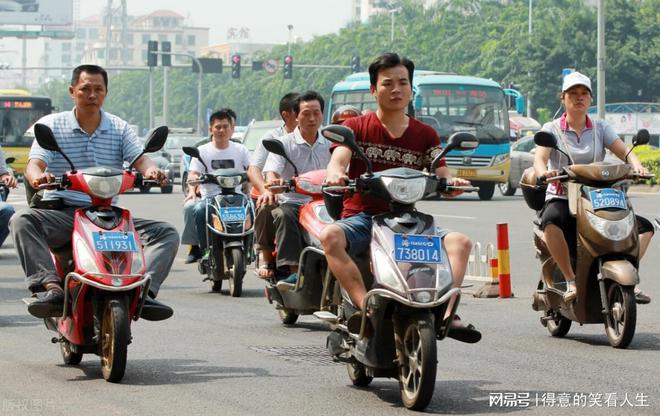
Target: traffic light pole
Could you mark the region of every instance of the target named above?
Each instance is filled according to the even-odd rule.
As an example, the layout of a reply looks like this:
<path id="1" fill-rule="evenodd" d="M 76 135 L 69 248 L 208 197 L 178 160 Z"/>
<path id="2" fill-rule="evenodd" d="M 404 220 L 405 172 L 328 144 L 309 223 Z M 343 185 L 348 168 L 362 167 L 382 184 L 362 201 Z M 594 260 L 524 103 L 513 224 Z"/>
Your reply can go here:
<path id="1" fill-rule="evenodd" d="M 149 130 L 152 130 L 154 127 L 154 105 L 153 101 L 154 89 L 154 67 L 149 67 Z"/>
<path id="2" fill-rule="evenodd" d="M 200 61 L 193 55 L 184 53 L 164 52 L 151 52 L 159 55 L 182 56 L 191 58 L 196 64 L 199 70 L 198 75 L 197 98 L 197 121 L 196 129 L 199 134 L 203 134 L 202 129 L 203 129 L 202 108 L 202 91 L 203 69 Z M 164 92 L 163 104 L 164 108 L 163 115 L 165 122 L 167 119 L 166 109 L 167 101 L 167 93 L 166 86 L 164 83 Z M 153 93 L 152 80 L 153 72 L 150 67 L 150 104 L 151 102 Z M 150 106 L 150 123 L 152 123 L 153 111 Z M 164 72 L 164 77 L 167 77 L 167 71 Z"/>
<path id="3" fill-rule="evenodd" d="M 169 81 L 168 83 L 169 73 L 169 67 L 165 66 L 163 68 L 163 108 L 162 112 L 163 116 L 163 124 L 168 126 L 168 87 Z"/>

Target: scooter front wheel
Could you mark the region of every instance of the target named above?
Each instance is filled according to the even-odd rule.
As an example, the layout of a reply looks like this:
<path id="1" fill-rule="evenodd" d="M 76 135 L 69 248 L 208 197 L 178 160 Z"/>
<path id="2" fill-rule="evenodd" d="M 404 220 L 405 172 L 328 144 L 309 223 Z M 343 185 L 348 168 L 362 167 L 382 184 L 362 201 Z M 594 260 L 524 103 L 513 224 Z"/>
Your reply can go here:
<path id="1" fill-rule="evenodd" d="M 361 387 L 366 387 L 373 381 L 373 377 L 367 375 L 365 366 L 358 362 L 353 362 L 347 364 L 348 375 L 354 386 Z"/>
<path id="2" fill-rule="evenodd" d="M 278 313 L 282 323 L 286 325 L 294 325 L 297 320 L 299 316 L 299 315 L 292 311 L 284 308 L 285 309 L 278 309 Z"/>
<path id="3" fill-rule="evenodd" d="M 569 331 L 571 327 L 572 321 L 564 317 L 557 313 L 556 316 L 552 316 L 555 312 L 548 311 L 547 315 L 550 319 L 547 320 L 547 328 L 550 334 L 554 337 L 560 338 L 565 336 Z"/>
<path id="4" fill-rule="evenodd" d="M 242 293 L 242 288 L 243 278 L 245 274 L 245 260 L 243 250 L 236 247 L 231 250 L 232 266 L 231 271 L 231 275 L 229 281 L 229 289 L 231 297 L 240 297 Z"/>
<path id="5" fill-rule="evenodd" d="M 105 380 L 109 382 L 117 383 L 123 378 L 125 371 L 127 359 L 127 349 L 130 339 L 130 335 L 127 297 L 123 295 L 119 297 L 107 299 L 103 308 L 101 326 L 101 337 L 100 346 L 102 373 Z"/>
<path id="6" fill-rule="evenodd" d="M 436 340 L 433 317 L 430 313 L 422 316 L 411 316 L 396 324 L 396 346 L 399 369 L 399 385 L 401 397 L 405 407 L 412 410 L 420 410 L 425 409 L 432 397 L 434 391 L 437 368 L 437 357 Z"/>
<path id="7" fill-rule="evenodd" d="M 64 340 L 60 342 L 60 349 L 64 364 L 69 365 L 77 365 L 81 362 L 83 355 L 82 353 L 74 352 L 72 351 L 70 342 Z"/>
<path id="8" fill-rule="evenodd" d="M 622 286 L 612 281 L 607 291 L 607 299 L 610 312 L 610 316 L 605 322 L 605 328 L 609 343 L 615 348 L 626 348 L 632 340 L 635 332 L 636 322 L 636 306 L 634 294 L 634 288 L 631 286 Z"/>

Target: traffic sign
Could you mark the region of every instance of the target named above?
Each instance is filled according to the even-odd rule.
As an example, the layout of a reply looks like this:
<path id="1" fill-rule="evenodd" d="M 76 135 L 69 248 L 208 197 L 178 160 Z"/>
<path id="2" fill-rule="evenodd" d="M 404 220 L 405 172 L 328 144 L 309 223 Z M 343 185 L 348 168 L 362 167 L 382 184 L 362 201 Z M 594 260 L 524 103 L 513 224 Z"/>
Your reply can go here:
<path id="1" fill-rule="evenodd" d="M 264 62 L 263 66 L 265 71 L 270 74 L 274 74 L 278 70 L 279 64 L 277 60 L 275 59 L 269 59 Z"/>

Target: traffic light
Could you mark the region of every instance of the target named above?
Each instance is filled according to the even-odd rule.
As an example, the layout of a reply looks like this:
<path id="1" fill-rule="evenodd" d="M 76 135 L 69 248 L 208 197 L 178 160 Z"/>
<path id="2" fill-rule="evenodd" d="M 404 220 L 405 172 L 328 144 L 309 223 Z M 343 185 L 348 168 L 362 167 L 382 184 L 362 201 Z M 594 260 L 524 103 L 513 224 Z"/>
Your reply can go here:
<path id="1" fill-rule="evenodd" d="M 358 56 L 352 56 L 351 61 L 351 71 L 354 73 L 360 72 L 360 57 Z"/>
<path id="2" fill-rule="evenodd" d="M 232 54 L 231 77 L 235 79 L 236 79 L 240 78 L 241 66 L 241 56 L 237 54 L 233 55 Z"/>
<path id="3" fill-rule="evenodd" d="M 148 43 L 147 64 L 150 67 L 156 67 L 157 65 L 157 59 L 158 55 L 156 53 L 158 50 L 158 43 L 157 41 L 153 41 L 149 40 Z"/>
<path id="4" fill-rule="evenodd" d="M 284 56 L 283 76 L 284 79 L 292 79 L 293 71 L 293 57 L 290 55 Z"/>
<path id="5" fill-rule="evenodd" d="M 161 56 L 161 60 L 162 66 L 172 67 L 171 66 L 171 55 L 167 54 L 162 54 Z M 164 41 L 161 43 L 162 47 L 162 52 L 165 53 L 170 53 L 171 51 L 171 42 L 169 41 Z"/>

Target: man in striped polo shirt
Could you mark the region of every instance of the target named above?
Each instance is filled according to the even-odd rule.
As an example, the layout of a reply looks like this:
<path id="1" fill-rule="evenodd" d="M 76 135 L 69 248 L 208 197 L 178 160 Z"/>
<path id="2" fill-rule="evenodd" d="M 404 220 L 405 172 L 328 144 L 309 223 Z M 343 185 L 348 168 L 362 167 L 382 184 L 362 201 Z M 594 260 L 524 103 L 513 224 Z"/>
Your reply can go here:
<path id="1" fill-rule="evenodd" d="M 63 153 L 69 157 L 77 170 L 97 166 L 105 166 L 122 169 L 124 161 L 134 163 L 134 167 L 147 178 L 167 182 L 167 176 L 145 155 L 138 157 L 143 150 L 135 133 L 124 120 L 101 110 L 107 93 L 108 76 L 104 69 L 95 65 L 81 65 L 73 70 L 69 93 L 75 104 L 74 110 L 44 116 L 38 122 L 51 128 Z M 28 306 L 28 312 L 40 318 L 62 315 L 64 297 L 61 282 L 49 252 L 49 248 L 60 248 L 70 243 L 75 209 L 92 203 L 89 196 L 83 193 L 72 191 L 46 191 L 42 201 L 61 201 L 57 209 L 32 208 L 14 215 L 10 223 L 12 235 L 26 278 L 29 290 L 34 293 L 46 291 L 46 293 Z M 175 228 L 167 223 L 151 220 L 134 218 L 134 224 L 144 247 L 147 271 L 153 276 L 148 298 L 140 315 L 146 320 L 161 320 L 169 318 L 173 313 L 172 308 L 154 300 L 158 291 L 169 272 L 179 244 L 179 237 Z M 44 149 L 34 140 L 25 173 L 25 178 L 33 187 L 53 181 L 55 177 L 64 174 L 70 167 L 63 157 L 58 153 Z"/>

